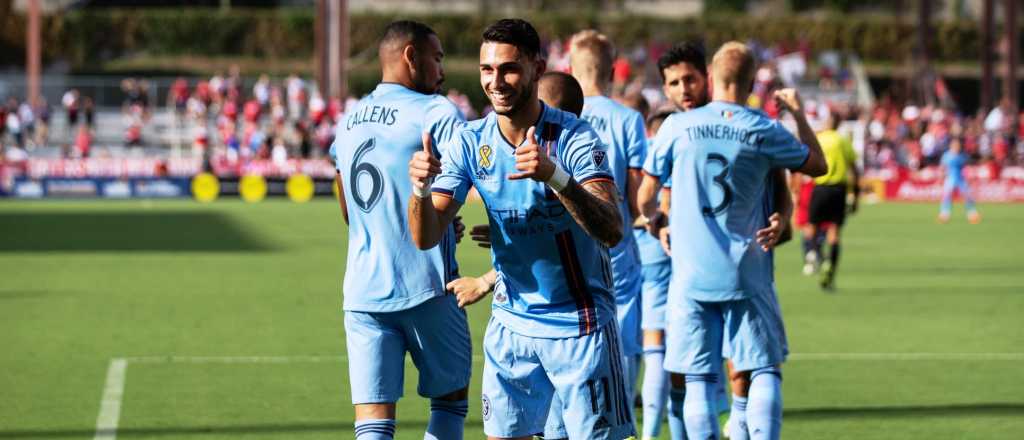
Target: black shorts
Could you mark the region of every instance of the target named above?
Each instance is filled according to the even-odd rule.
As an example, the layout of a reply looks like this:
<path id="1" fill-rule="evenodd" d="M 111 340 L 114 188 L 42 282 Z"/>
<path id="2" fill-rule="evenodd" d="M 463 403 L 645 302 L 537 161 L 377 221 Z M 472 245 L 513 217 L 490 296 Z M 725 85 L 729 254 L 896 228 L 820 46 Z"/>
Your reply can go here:
<path id="1" fill-rule="evenodd" d="M 816 185 L 813 189 L 808 211 L 809 222 L 813 224 L 820 224 L 826 222 L 830 222 L 840 226 L 844 223 L 846 212 L 846 202 L 847 186 L 845 183 L 837 185 Z"/>

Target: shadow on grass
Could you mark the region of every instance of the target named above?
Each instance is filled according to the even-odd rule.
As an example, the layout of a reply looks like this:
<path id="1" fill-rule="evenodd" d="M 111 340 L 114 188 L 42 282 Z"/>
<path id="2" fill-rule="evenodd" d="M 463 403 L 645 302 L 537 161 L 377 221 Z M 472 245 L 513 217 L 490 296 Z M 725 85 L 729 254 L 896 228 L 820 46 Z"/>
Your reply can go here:
<path id="1" fill-rule="evenodd" d="M 858 419 L 898 418 L 919 417 L 925 418 L 1024 415 L 1024 403 L 981 403 L 931 406 L 903 406 L 832 408 L 810 408 L 785 410 L 784 420 Z M 327 432 L 350 433 L 353 429 L 351 421 L 343 422 L 316 422 L 242 425 L 228 426 L 183 426 L 179 427 L 127 428 L 117 430 L 116 434 L 119 438 L 194 435 L 244 436 L 258 434 L 298 434 L 312 432 Z M 92 429 L 67 429 L 41 430 L 0 430 L 0 438 L 56 438 L 92 436 L 98 432 Z M 409 420 L 400 422 L 399 429 L 403 432 L 422 432 L 426 427 L 425 421 Z"/>
<path id="2" fill-rule="evenodd" d="M 170 211 L 124 212 L 38 212 L 0 213 L 0 252 L 59 252 L 136 251 L 266 251 L 272 248 L 249 234 L 227 216 L 219 213 Z"/>

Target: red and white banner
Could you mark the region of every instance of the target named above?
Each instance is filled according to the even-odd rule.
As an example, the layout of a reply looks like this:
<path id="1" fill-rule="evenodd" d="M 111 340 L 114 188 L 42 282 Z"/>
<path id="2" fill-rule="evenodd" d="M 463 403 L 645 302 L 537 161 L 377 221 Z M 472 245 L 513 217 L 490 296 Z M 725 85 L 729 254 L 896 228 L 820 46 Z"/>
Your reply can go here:
<path id="1" fill-rule="evenodd" d="M 944 181 L 944 177 L 938 167 L 931 167 L 917 171 L 903 169 L 870 170 L 865 176 L 866 182 L 874 182 L 867 185 L 886 201 L 925 201 L 932 202 L 941 200 Z M 1024 202 L 1024 167 L 1009 167 L 1001 169 L 992 166 L 980 165 L 965 168 L 965 173 L 972 196 L 977 202 Z"/>

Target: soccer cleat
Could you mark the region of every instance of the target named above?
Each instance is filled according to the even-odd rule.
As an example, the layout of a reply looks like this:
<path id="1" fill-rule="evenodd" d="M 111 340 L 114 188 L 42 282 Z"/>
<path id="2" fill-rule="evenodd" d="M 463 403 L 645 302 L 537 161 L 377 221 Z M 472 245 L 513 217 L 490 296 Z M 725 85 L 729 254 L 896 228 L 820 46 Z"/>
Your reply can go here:
<path id="1" fill-rule="evenodd" d="M 937 218 L 936 222 L 940 224 L 944 224 L 948 223 L 950 217 L 949 214 L 944 213 L 940 213 Z"/>
<path id="2" fill-rule="evenodd" d="M 805 263 L 802 270 L 803 275 L 808 276 L 812 275 L 817 272 L 819 268 L 818 265 L 819 264 L 817 252 L 811 249 L 805 256 Z"/>
<path id="3" fill-rule="evenodd" d="M 832 292 L 835 288 L 835 273 L 832 267 L 827 262 L 823 271 L 822 270 L 822 275 L 819 283 L 821 288 L 827 292 Z"/>
<path id="4" fill-rule="evenodd" d="M 982 220 L 980 215 L 977 211 L 973 211 L 968 214 L 968 220 L 970 224 L 979 224 Z"/>

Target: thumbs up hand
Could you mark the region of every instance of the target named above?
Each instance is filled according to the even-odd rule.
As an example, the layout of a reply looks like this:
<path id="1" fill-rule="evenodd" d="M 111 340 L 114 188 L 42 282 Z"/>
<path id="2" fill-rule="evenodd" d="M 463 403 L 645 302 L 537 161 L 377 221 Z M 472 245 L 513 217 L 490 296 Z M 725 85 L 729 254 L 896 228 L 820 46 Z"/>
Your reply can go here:
<path id="1" fill-rule="evenodd" d="M 508 180 L 517 180 L 529 178 L 539 182 L 546 182 L 551 178 L 555 171 L 556 166 L 549 157 L 549 152 L 547 148 L 541 148 L 538 144 L 535 137 L 535 127 L 530 127 L 527 132 L 527 140 L 526 144 L 517 148 L 515 152 L 516 168 L 521 172 L 508 175 Z"/>
<path id="2" fill-rule="evenodd" d="M 409 174 L 412 182 L 415 195 L 421 198 L 430 197 L 430 186 L 434 177 L 441 173 L 441 164 L 439 160 L 433 156 L 432 139 L 429 132 L 424 132 L 422 136 L 423 150 L 416 152 L 409 163 Z"/>

